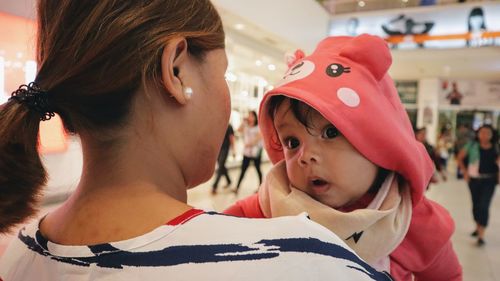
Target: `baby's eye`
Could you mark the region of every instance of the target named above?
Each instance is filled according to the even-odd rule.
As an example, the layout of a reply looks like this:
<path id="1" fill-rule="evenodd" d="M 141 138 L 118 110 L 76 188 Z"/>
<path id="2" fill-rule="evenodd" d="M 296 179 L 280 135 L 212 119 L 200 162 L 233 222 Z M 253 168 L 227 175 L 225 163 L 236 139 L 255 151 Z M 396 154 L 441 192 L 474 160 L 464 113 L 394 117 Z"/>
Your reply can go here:
<path id="1" fill-rule="evenodd" d="M 300 144 L 300 142 L 297 138 L 293 137 L 289 137 L 284 140 L 284 143 L 287 149 L 293 149 L 297 148 Z"/>
<path id="2" fill-rule="evenodd" d="M 322 133 L 322 137 L 326 139 L 332 139 L 340 135 L 340 133 L 337 128 L 332 125 L 329 125 L 324 129 Z"/>

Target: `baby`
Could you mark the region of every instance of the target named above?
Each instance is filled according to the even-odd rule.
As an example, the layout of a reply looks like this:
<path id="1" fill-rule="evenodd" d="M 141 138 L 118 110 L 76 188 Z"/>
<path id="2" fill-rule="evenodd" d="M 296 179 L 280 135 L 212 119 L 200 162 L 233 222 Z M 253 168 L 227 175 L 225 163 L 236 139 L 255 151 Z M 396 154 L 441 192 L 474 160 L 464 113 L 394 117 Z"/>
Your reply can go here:
<path id="1" fill-rule="evenodd" d="M 312 219 L 334 232 L 355 250 L 357 254 L 377 269 L 388 271 L 397 281 L 416 280 L 462 280 L 461 268 L 450 241 L 454 228 L 453 220 L 444 208 L 424 197 L 423 193 L 432 175 L 434 167 L 423 145 L 416 141 L 410 122 L 392 81 L 387 73 L 392 61 L 389 49 L 383 39 L 366 34 L 356 37 L 329 37 L 322 41 L 312 55 L 306 56 L 299 50 L 289 62 L 289 69 L 281 82 L 265 96 L 261 104 L 259 122 L 265 147 L 274 166 L 266 177 L 257 194 L 237 202 L 224 212 L 232 215 L 250 217 L 277 217 L 307 212 Z"/>

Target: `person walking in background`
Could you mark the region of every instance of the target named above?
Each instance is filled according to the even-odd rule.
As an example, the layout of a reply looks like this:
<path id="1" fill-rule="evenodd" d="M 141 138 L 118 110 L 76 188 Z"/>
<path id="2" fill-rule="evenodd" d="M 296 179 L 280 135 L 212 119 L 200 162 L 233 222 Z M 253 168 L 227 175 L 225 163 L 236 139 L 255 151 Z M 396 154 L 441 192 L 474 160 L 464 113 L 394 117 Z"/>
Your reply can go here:
<path id="1" fill-rule="evenodd" d="M 447 175 L 447 170 L 448 162 L 450 155 L 450 151 L 451 151 L 453 147 L 453 143 L 452 143 L 450 131 L 447 127 L 443 127 L 440 132 L 440 135 L 438 136 L 436 148 L 436 156 L 438 161 L 439 161 L 441 168 L 442 174 Z"/>
<path id="2" fill-rule="evenodd" d="M 474 237 L 477 237 L 477 245 L 481 246 L 485 244 L 484 237 L 489 218 L 489 209 L 494 192 L 499 180 L 499 152 L 497 142 L 498 136 L 496 130 L 490 125 L 483 125 L 477 130 L 475 140 L 465 145 L 458 155 L 458 164 L 461 170 L 465 180 L 468 184 L 470 190 L 472 202 L 472 211 L 474 220 L 476 224 L 476 229 L 470 234 Z M 468 164 L 466 168 L 464 161 L 465 156 L 468 158 Z"/>
<path id="3" fill-rule="evenodd" d="M 234 192 L 238 193 L 240 186 L 251 161 L 253 162 L 258 175 L 259 183 L 260 185 L 262 182 L 262 174 L 260 166 L 261 162 L 262 145 L 261 134 L 258 125 L 258 119 L 256 111 L 250 111 L 244 121 L 242 125 L 239 127 L 238 132 L 243 133 L 244 150 L 243 151 L 243 158 L 241 166 L 241 170 L 238 182 L 236 188 Z"/>
<path id="4" fill-rule="evenodd" d="M 220 180 L 223 175 L 226 179 L 227 184 L 225 187 L 230 186 L 232 182 L 228 174 L 228 171 L 226 167 L 226 161 L 231 149 L 234 159 L 235 156 L 234 143 L 234 132 L 231 124 L 229 124 L 225 134 L 223 143 L 220 150 L 217 161 L 218 169 L 217 167 L 216 177 L 212 187 L 212 194 L 216 194 L 217 187 Z"/>
<path id="5" fill-rule="evenodd" d="M 458 126 L 456 134 L 456 140 L 454 146 L 454 155 L 457 162 L 458 164 L 458 157 L 459 153 L 465 145 L 471 141 L 475 138 L 475 135 L 473 131 L 467 125 L 463 124 L 462 124 Z M 461 170 L 459 166 L 457 164 L 457 173 L 456 175 L 457 179 L 462 179 L 463 175 Z M 464 164 L 466 168 L 468 164 L 468 158 L 466 157 L 462 160 Z"/>
<path id="6" fill-rule="evenodd" d="M 37 73 L 34 82 L 20 86 L 0 109 L 0 235 L 7 232 L 34 215 L 41 192 L 48 179 L 37 148 L 40 123 L 58 114 L 68 132 L 79 135 L 83 157 L 81 177 L 76 189 L 63 204 L 21 229 L 0 260 L 0 280 L 11 281 L 38 280 L 105 281 L 174 280 L 311 280 L 330 280 L 334 278 L 359 281 L 390 280 L 387 275 L 376 271 L 357 256 L 337 237 L 303 215 L 267 220 L 243 219 L 197 209 L 187 204 L 187 190 L 211 179 L 230 116 L 230 97 L 225 75 L 228 65 L 222 20 L 210 0 L 85 1 L 65 0 L 39 0 L 37 16 Z"/>
<path id="7" fill-rule="evenodd" d="M 422 127 L 420 128 L 415 129 L 415 136 L 417 140 L 423 144 L 426 150 L 434 165 L 436 171 L 433 175 L 430 182 L 433 183 L 437 183 L 438 181 L 437 177 L 435 176 L 436 172 L 440 174 L 444 182 L 445 181 L 447 180 L 446 174 L 444 170 L 441 162 L 438 156 L 434 147 L 429 143 L 428 142 L 426 138 L 427 134 L 426 127 Z M 429 186 L 427 186 L 428 190 Z"/>

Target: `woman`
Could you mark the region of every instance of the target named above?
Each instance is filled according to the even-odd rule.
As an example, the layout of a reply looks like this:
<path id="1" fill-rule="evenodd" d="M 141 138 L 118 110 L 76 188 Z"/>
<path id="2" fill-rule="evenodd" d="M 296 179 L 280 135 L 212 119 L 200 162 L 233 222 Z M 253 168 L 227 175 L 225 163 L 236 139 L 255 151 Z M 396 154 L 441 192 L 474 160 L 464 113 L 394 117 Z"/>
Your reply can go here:
<path id="1" fill-rule="evenodd" d="M 458 158 L 458 164 L 464 176 L 465 181 L 468 183 L 471 194 L 474 220 L 476 224 L 476 228 L 471 235 L 477 238 L 477 245 L 482 247 L 485 243 L 484 238 L 485 231 L 488 223 L 489 215 L 489 209 L 499 177 L 499 154 L 497 144 L 497 134 L 494 128 L 490 125 L 484 125 L 478 129 L 475 140 L 466 144 L 459 153 Z M 468 159 L 468 166 L 466 167 L 464 161 L 466 156 Z"/>
<path id="2" fill-rule="evenodd" d="M 232 149 L 233 159 L 235 154 L 234 145 L 234 132 L 231 124 L 229 124 L 224 137 L 223 143 L 220 149 L 217 160 L 217 166 L 216 177 L 214 182 L 212 186 L 212 194 L 216 194 L 217 190 L 218 184 L 223 175 L 226 179 L 227 185 L 224 187 L 228 187 L 231 183 L 231 179 L 230 179 L 226 165 L 226 161 L 229 154 L 229 150 Z"/>
<path id="3" fill-rule="evenodd" d="M 470 12 L 467 21 L 468 27 L 468 31 L 470 35 L 470 39 L 467 42 L 467 46 L 472 47 L 476 47 L 484 45 L 489 43 L 487 39 L 482 39 L 482 33 L 487 31 L 485 16 L 485 14 L 482 7 L 474 7 Z"/>
<path id="4" fill-rule="evenodd" d="M 0 280 L 163 280 L 167 278 L 171 280 L 286 280 L 329 279 L 334 275 L 349 280 L 389 280 L 384 275 L 375 271 L 354 255 L 340 240 L 303 216 L 289 217 L 279 220 L 246 220 L 197 210 L 185 203 L 188 189 L 208 180 L 213 173 L 215 162 L 228 122 L 230 108 L 228 90 L 224 77 L 227 65 L 224 47 L 224 33 L 219 15 L 208 0 L 148 0 L 126 1 L 104 0 L 97 1 L 39 0 L 38 5 L 38 72 L 35 83 L 20 87 L 0 111 L 0 203 L 0 232 L 5 232 L 34 213 L 37 197 L 46 182 L 46 175 L 36 148 L 39 122 L 49 119 L 56 113 L 62 117 L 66 130 L 80 136 L 84 161 L 82 175 L 76 190 L 62 206 L 21 230 L 0 261 Z M 314 272 L 302 270 L 314 267 Z"/>
<path id="5" fill-rule="evenodd" d="M 238 131 L 243 133 L 243 139 L 244 145 L 243 158 L 241 166 L 241 170 L 238 182 L 235 191 L 237 193 L 251 161 L 253 162 L 257 172 L 259 180 L 259 184 L 263 183 L 262 182 L 262 173 L 260 167 L 262 147 L 262 139 L 260 131 L 258 125 L 258 119 L 256 111 L 250 111 L 244 123 L 239 127 Z"/>

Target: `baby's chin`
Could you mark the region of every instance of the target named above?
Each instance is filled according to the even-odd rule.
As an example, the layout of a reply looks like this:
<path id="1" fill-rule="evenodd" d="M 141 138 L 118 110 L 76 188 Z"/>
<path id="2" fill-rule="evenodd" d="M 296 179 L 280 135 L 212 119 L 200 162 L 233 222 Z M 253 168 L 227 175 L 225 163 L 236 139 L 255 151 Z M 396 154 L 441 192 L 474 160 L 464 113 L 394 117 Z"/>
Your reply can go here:
<path id="1" fill-rule="evenodd" d="M 318 202 L 329 207 L 342 212 L 349 212 L 353 210 L 366 207 L 367 206 L 361 206 L 365 203 L 359 203 L 364 197 L 363 195 L 361 198 L 350 200 L 340 200 L 339 196 L 335 195 L 332 189 L 333 188 L 329 183 L 325 190 L 312 189 L 307 187 L 303 187 L 303 185 L 296 185 L 290 182 L 291 186 L 305 193 Z"/>
<path id="2" fill-rule="evenodd" d="M 337 209 L 341 209 L 342 208 L 344 204 L 339 204 L 339 202 L 334 202 L 336 201 L 331 199 L 333 199 L 331 194 L 330 196 L 327 191 L 319 194 L 313 190 L 306 188 L 301 185 L 296 185 L 292 183 L 290 183 L 292 187 L 301 191 L 305 193 L 310 197 L 316 201 L 331 208 Z"/>
<path id="3" fill-rule="evenodd" d="M 353 200 L 353 201 L 343 205 L 342 207 L 336 208 L 338 210 L 344 212 L 350 212 L 359 209 L 365 209 L 373 199 L 374 195 L 369 193 L 367 193 L 357 200 Z"/>
<path id="4" fill-rule="evenodd" d="M 345 201 L 339 202 L 339 200 L 334 200 L 337 198 L 332 198 L 333 195 L 328 196 L 317 196 L 313 194 L 308 193 L 311 197 L 322 204 L 339 211 L 344 212 L 350 212 L 354 210 L 359 209 L 366 208 L 367 204 L 368 206 L 366 199 L 365 201 L 365 196 L 362 197 L 354 200 L 349 201 Z"/>
<path id="5" fill-rule="evenodd" d="M 332 195 L 320 195 L 312 194 L 308 193 L 309 196 L 320 203 L 329 207 L 337 210 L 341 210 L 346 204 L 343 202 L 336 202 L 338 201 L 333 198 L 332 199 Z"/>
<path id="6" fill-rule="evenodd" d="M 318 201 L 325 205 L 329 207 L 340 211 L 344 208 L 345 204 L 341 204 L 337 202 L 332 202 L 325 200 L 316 200 Z"/>

